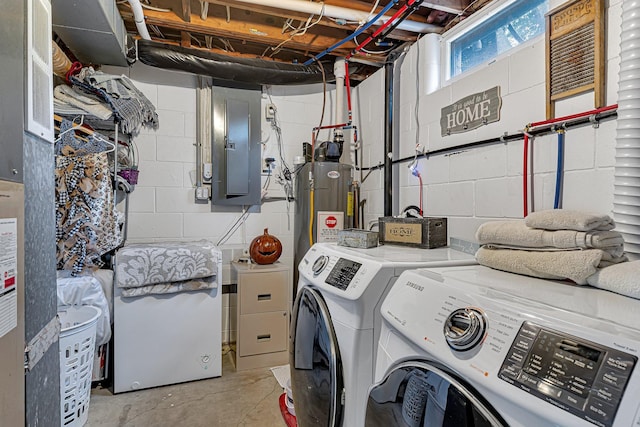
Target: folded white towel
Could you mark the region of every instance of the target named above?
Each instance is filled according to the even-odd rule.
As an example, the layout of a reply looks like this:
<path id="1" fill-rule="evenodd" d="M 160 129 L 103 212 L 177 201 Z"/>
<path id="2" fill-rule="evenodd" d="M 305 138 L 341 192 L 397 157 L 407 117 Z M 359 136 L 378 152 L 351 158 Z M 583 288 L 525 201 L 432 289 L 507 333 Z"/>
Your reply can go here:
<path id="1" fill-rule="evenodd" d="M 599 249 L 591 249 L 567 251 L 535 251 L 500 249 L 494 249 L 482 247 L 476 252 L 476 260 L 481 264 L 496 269 L 536 277 L 548 279 L 569 279 L 581 285 L 586 284 L 588 277 L 596 273 L 598 267 L 618 262 L 626 261 L 626 257 L 616 258 Z"/>
<path id="2" fill-rule="evenodd" d="M 476 232 L 476 240 L 482 245 L 489 244 L 497 246 L 519 249 L 538 249 L 543 250 L 566 249 L 583 249 L 592 248 L 605 249 L 614 256 L 622 256 L 624 239 L 620 233 L 613 231 L 588 231 L 562 230 L 552 231 L 528 227 L 524 220 L 512 220 L 510 221 L 493 221 L 482 224 Z"/>
<path id="3" fill-rule="evenodd" d="M 631 297 L 640 299 L 640 260 L 636 261 L 628 262 L 609 266 L 605 268 L 598 269 L 596 273 L 587 278 L 588 283 L 593 286 L 598 288 L 607 290 Z"/>
<path id="4" fill-rule="evenodd" d="M 597 214 L 579 211 L 562 209 L 555 209 L 530 213 L 525 219 L 526 225 L 532 228 L 536 228 L 548 230 L 570 230 L 583 231 L 602 230 L 600 231 L 612 230 L 615 226 L 613 219 L 607 215 Z"/>

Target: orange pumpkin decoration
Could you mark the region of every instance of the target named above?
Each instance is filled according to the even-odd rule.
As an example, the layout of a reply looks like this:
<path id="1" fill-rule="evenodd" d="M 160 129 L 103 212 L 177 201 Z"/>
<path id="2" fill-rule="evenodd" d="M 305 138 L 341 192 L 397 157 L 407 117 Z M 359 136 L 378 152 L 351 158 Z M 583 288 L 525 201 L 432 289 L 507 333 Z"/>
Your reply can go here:
<path id="1" fill-rule="evenodd" d="M 255 263 L 263 265 L 271 264 L 278 260 L 282 252 L 282 245 L 278 238 L 268 233 L 268 228 L 264 228 L 264 234 L 256 237 L 251 242 L 249 250 L 251 258 Z"/>

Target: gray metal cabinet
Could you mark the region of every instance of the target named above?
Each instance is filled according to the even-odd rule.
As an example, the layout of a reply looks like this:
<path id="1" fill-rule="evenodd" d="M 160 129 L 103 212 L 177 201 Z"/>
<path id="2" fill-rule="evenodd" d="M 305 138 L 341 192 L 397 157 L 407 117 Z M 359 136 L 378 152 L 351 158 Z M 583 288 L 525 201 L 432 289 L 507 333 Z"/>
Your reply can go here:
<path id="1" fill-rule="evenodd" d="M 291 273 L 290 268 L 279 263 L 269 265 L 247 264 L 233 263 L 233 272 L 237 279 L 238 298 L 237 317 L 236 369 L 240 370 L 279 365 L 287 363 L 288 353 L 289 297 L 291 282 Z"/>

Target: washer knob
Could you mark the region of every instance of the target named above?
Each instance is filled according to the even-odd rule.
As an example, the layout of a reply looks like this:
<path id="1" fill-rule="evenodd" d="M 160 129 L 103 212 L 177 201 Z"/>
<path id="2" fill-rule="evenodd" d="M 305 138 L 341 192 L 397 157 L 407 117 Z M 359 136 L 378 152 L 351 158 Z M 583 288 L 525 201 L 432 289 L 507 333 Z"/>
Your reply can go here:
<path id="1" fill-rule="evenodd" d="M 312 272 L 313 272 L 315 276 L 322 272 L 325 267 L 328 263 L 329 257 L 325 255 L 322 255 L 316 259 L 312 267 Z"/>
<path id="2" fill-rule="evenodd" d="M 467 307 L 455 310 L 447 317 L 444 327 L 444 333 L 446 341 L 451 348 L 456 351 L 465 351 L 470 350 L 478 345 L 484 338 L 488 322 L 483 312 L 479 309 L 471 307 Z"/>

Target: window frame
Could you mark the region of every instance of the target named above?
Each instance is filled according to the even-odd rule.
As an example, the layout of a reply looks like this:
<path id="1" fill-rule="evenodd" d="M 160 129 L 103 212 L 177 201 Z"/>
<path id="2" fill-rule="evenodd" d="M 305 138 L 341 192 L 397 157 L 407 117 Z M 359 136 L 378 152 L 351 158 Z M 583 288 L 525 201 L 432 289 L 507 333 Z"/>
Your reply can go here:
<path id="1" fill-rule="evenodd" d="M 480 70 L 501 59 L 511 55 L 519 50 L 539 41 L 540 37 L 544 37 L 545 32 L 526 41 L 512 48 L 500 53 L 488 61 L 479 64 L 454 76 L 452 74 L 452 62 L 451 58 L 452 50 L 452 45 L 454 42 L 468 33 L 476 29 L 495 16 L 518 1 L 519 0 L 496 0 L 442 35 L 441 42 L 441 87 L 445 87 L 456 81 L 466 77 Z M 549 6 L 550 0 L 546 0 Z"/>

